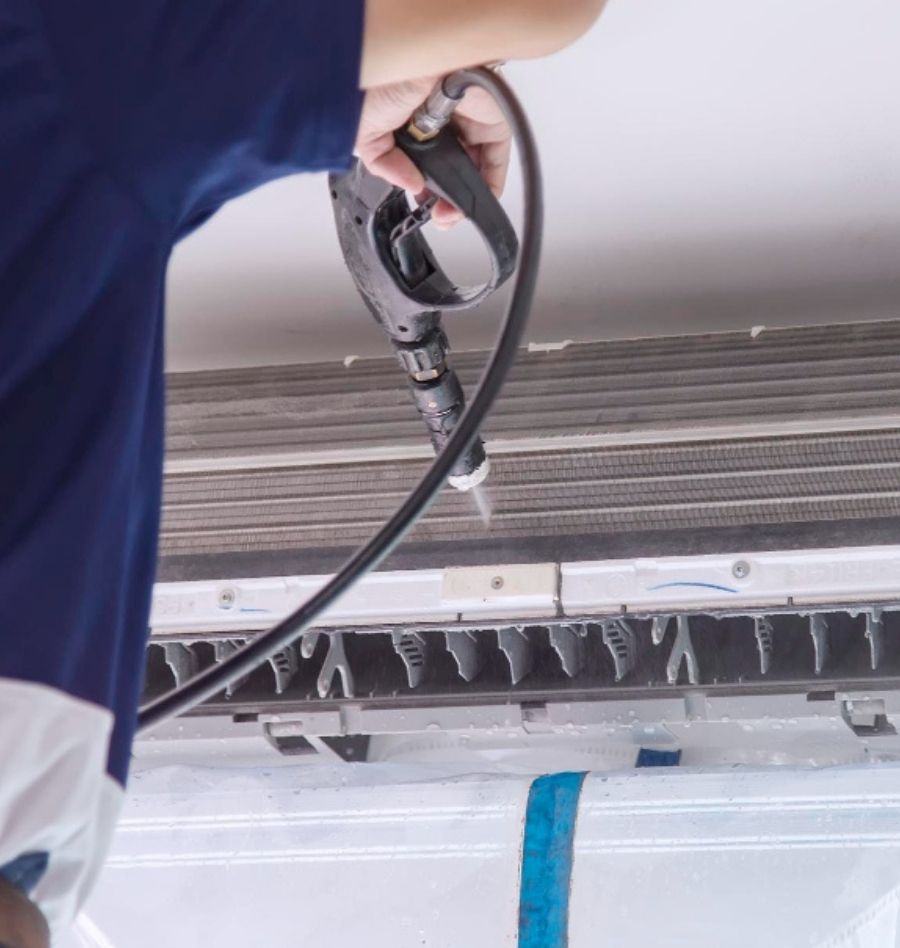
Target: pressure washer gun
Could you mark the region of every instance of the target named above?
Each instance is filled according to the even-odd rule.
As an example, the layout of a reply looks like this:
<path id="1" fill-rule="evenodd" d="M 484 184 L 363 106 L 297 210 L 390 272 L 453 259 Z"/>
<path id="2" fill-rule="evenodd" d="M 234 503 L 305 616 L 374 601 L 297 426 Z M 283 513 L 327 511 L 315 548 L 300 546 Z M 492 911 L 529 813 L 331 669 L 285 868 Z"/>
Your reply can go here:
<path id="1" fill-rule="evenodd" d="M 527 118 L 513 91 L 493 69 L 478 67 L 451 73 L 433 92 L 405 130 L 397 133 L 398 144 L 422 171 L 431 198 L 413 209 L 402 191 L 369 174 L 358 162 L 348 173 L 329 179 L 340 242 L 347 264 L 367 305 L 391 339 L 438 456 L 397 511 L 320 589 L 266 632 L 253 638 L 223 661 L 205 669 L 140 709 L 138 724 L 142 733 L 199 705 L 294 643 L 368 571 L 378 566 L 424 512 L 447 478 L 460 490 L 472 489 L 488 475 L 487 457 L 477 431 L 498 394 L 518 351 L 533 302 L 540 258 L 543 218 L 542 186 L 539 156 Z M 521 248 L 508 219 L 456 138 L 446 127 L 466 88 L 474 84 L 494 97 L 510 125 L 522 170 L 524 200 Z M 487 371 L 466 413 L 460 381 L 446 363 L 449 347 L 441 326 L 441 312 L 474 307 L 518 270 Z M 422 233 L 435 198 L 446 198 L 470 219 L 486 243 L 493 271 L 487 284 L 472 289 L 457 286 L 443 273 Z"/>
<path id="2" fill-rule="evenodd" d="M 478 306 L 513 274 L 517 265 L 518 241 L 510 221 L 448 124 L 465 90 L 454 88 L 452 75 L 439 84 L 405 129 L 396 132 L 396 142 L 423 174 L 429 198 L 413 209 L 404 192 L 372 174 L 357 160 L 348 172 L 328 178 L 339 239 L 346 263 L 369 310 L 391 340 L 409 384 L 417 408 L 427 426 L 435 452 L 439 453 L 462 415 L 466 400 L 460 381 L 447 361 L 450 346 L 441 322 L 441 314 Z M 422 231 L 438 198 L 445 198 L 469 219 L 483 238 L 491 261 L 491 276 L 482 287 L 461 287 L 452 282 L 436 260 Z M 490 467 L 480 436 L 473 441 L 448 478 L 451 485 L 464 492 L 484 481 Z"/>

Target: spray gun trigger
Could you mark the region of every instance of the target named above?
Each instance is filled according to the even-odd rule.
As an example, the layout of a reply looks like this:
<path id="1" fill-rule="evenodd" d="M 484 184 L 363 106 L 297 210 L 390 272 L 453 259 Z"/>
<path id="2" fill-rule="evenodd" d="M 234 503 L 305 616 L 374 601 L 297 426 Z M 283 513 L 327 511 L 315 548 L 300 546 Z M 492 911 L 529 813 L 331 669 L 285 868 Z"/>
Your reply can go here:
<path id="1" fill-rule="evenodd" d="M 391 230 L 390 241 L 392 252 L 396 257 L 396 245 L 403 240 L 423 227 L 431 219 L 432 211 L 438 200 L 437 196 L 432 195 L 417 207 L 402 221 Z"/>

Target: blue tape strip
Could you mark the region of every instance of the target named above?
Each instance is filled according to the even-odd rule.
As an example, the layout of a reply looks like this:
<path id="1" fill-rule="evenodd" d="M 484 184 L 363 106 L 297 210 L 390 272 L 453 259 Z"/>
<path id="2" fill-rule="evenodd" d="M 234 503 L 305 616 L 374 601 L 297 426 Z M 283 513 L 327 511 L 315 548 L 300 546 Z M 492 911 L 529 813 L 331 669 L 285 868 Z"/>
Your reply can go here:
<path id="1" fill-rule="evenodd" d="M 562 773 L 538 778 L 531 784 L 526 813 L 523 847 L 519 915 L 519 948 L 565 948 L 568 944 L 568 916 L 573 854 L 573 840 L 580 793 L 586 775 L 582 773 Z"/>

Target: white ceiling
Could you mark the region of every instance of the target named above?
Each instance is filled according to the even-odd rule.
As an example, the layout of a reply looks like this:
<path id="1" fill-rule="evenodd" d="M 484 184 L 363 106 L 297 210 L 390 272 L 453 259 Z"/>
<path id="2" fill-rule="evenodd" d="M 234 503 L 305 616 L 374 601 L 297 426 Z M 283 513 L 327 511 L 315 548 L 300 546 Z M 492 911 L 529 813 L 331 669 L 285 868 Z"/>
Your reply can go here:
<path id="1" fill-rule="evenodd" d="M 710 0 L 612 0 L 599 25 L 574 48 L 546 62 L 509 65 L 507 71 L 534 122 L 545 166 L 547 218 L 544 266 L 530 337 L 534 340 L 589 339 L 900 315 L 900 55 L 900 5 L 893 0 L 755 0 L 751 4 Z M 356 297 L 337 248 L 323 176 L 299 176 L 270 185 L 232 204 L 176 251 L 169 280 L 169 367 L 174 369 L 316 360 L 385 352 L 385 344 Z M 488 343 L 493 335 L 495 307 L 455 317 L 448 327 L 458 349 Z M 469 244 L 458 235 L 448 241 L 454 260 L 467 264 Z M 516 213 L 518 180 L 513 176 L 508 204 Z"/>

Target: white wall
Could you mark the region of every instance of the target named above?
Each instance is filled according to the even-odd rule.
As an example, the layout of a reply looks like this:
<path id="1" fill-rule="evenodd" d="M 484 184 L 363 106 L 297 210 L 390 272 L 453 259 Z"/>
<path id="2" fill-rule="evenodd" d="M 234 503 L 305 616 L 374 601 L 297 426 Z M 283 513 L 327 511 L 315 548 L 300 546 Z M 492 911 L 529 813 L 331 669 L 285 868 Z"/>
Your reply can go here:
<path id="1" fill-rule="evenodd" d="M 531 337 L 542 340 L 648 334 L 893 316 L 900 312 L 900 124 L 898 117 L 900 6 L 890 0 L 756 0 L 749 4 L 716 0 L 612 0 L 599 26 L 577 46 L 548 62 L 510 65 L 507 70 L 533 118 L 547 171 L 547 250 Z M 383 351 L 383 342 L 361 309 L 338 255 L 323 178 L 316 176 L 279 182 L 231 205 L 176 252 L 170 280 L 170 364 L 171 368 L 309 360 Z M 493 321 L 481 312 L 459 317 L 452 333 L 458 347 L 489 342 Z M 516 208 L 516 180 L 511 181 L 510 206 Z"/>

